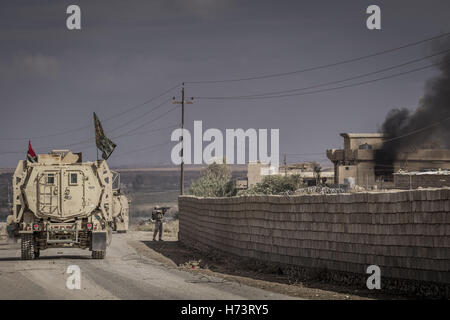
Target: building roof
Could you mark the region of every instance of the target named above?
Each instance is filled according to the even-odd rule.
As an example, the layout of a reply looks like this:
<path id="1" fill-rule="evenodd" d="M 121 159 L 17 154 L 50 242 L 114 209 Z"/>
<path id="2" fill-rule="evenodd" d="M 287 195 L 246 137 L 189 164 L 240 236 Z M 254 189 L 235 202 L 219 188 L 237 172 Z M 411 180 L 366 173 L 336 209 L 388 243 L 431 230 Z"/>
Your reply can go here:
<path id="1" fill-rule="evenodd" d="M 340 135 L 345 138 L 345 137 L 352 138 L 383 138 L 384 136 L 384 134 L 380 133 L 341 133 Z"/>

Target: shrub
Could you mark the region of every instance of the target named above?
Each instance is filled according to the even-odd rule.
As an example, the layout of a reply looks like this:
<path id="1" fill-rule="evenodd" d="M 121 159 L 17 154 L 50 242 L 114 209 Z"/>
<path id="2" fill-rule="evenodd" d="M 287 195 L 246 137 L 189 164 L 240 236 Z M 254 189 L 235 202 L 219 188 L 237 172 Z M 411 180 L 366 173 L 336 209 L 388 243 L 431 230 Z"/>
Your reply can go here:
<path id="1" fill-rule="evenodd" d="M 264 177 L 262 182 L 258 183 L 254 186 L 246 190 L 240 191 L 238 195 L 264 194 L 267 195 L 279 195 L 284 194 L 287 192 L 293 192 L 303 186 L 302 178 L 298 175 L 290 175 L 286 176 L 282 175 L 270 175 Z"/>
<path id="2" fill-rule="evenodd" d="M 201 174 L 200 178 L 193 182 L 190 188 L 188 193 L 196 196 L 207 197 L 224 197 L 237 195 L 236 194 L 235 182 L 231 180 L 231 169 L 225 164 L 219 164 L 213 163 L 208 166 Z"/>

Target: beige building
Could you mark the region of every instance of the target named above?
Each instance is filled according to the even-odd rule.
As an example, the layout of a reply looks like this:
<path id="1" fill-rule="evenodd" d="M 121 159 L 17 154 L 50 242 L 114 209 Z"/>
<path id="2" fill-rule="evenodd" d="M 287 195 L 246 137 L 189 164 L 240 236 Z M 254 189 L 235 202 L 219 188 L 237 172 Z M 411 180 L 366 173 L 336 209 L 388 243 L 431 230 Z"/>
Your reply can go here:
<path id="1" fill-rule="evenodd" d="M 285 175 L 295 175 L 293 174 L 299 175 L 307 186 L 315 186 L 317 183 L 317 176 L 314 171 L 312 162 L 304 162 L 302 163 L 296 163 L 284 165 L 280 167 L 280 174 Z M 329 185 L 330 184 L 334 184 L 334 172 L 332 168 L 322 168 L 320 172 L 319 179 L 321 184 Z"/>
<path id="2" fill-rule="evenodd" d="M 264 177 L 264 176 L 278 174 L 278 168 L 276 168 L 272 166 L 271 167 L 269 163 L 259 162 L 261 161 L 257 161 L 253 162 L 249 162 L 247 166 L 247 177 L 248 187 L 250 187 L 262 181 Z"/>
<path id="3" fill-rule="evenodd" d="M 383 135 L 378 133 L 342 133 L 341 135 L 344 139 L 344 148 L 327 150 L 327 156 L 334 164 L 335 184 L 354 184 L 365 187 L 394 187 L 393 176 L 377 176 L 375 170 L 375 150 L 381 148 L 383 141 Z M 404 171 L 420 171 L 436 169 L 450 169 L 450 150 L 446 149 L 419 149 L 409 152 L 402 152 L 397 155 L 397 158 L 393 165 L 393 172 Z"/>
<path id="4" fill-rule="evenodd" d="M 247 178 L 248 188 L 260 182 L 264 179 L 264 176 L 277 174 L 284 175 L 291 175 L 295 174 L 299 175 L 308 186 L 316 185 L 316 176 L 312 168 L 311 163 L 307 163 L 291 164 L 277 168 L 271 167 L 268 163 L 254 162 L 249 162 L 247 168 Z M 324 168 L 320 173 L 320 177 L 321 183 L 328 184 L 334 184 L 334 171 Z"/>

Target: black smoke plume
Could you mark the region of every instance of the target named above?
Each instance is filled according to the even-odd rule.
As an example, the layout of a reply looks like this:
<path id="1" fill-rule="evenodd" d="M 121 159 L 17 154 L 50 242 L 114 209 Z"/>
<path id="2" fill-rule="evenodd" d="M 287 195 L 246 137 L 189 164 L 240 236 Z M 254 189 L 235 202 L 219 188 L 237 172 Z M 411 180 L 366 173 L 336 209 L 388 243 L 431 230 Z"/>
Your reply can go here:
<path id="1" fill-rule="evenodd" d="M 427 81 L 425 88 L 425 93 L 416 110 L 412 112 L 405 108 L 392 110 L 388 113 L 384 122 L 380 130 L 385 136 L 383 145 L 375 154 L 375 171 L 376 175 L 390 176 L 393 172 L 393 165 L 399 152 L 412 152 L 417 149 L 436 148 L 450 148 L 450 53 L 448 53 L 437 62 L 440 73 L 437 77 Z"/>

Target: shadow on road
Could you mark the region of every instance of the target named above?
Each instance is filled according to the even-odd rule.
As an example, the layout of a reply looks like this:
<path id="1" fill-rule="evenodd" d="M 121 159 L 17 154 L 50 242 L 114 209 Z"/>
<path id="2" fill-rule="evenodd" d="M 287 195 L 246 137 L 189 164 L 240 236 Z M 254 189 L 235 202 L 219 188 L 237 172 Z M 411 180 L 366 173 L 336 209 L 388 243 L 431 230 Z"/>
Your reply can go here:
<path id="1" fill-rule="evenodd" d="M 29 260 L 22 260 L 24 261 L 29 261 L 48 260 L 82 260 L 91 259 L 91 257 L 89 256 L 62 255 L 60 256 L 46 256 L 40 257 L 37 259 Z M 13 261 L 22 261 L 21 257 L 0 257 L 0 262 Z"/>
<path id="2" fill-rule="evenodd" d="M 42 256 L 37 259 L 40 260 L 87 260 L 85 259 L 90 260 L 91 256 L 70 255 L 58 255 L 56 256 Z"/>
<path id="3" fill-rule="evenodd" d="M 298 279 L 289 274 L 284 273 L 282 269 L 275 265 L 269 266 L 254 260 L 232 257 L 212 251 L 207 253 L 187 247 L 179 241 L 140 241 L 155 252 L 163 256 L 181 268 L 207 272 L 210 271 L 224 275 L 240 277 L 239 282 L 244 278 L 248 279 L 249 285 L 253 285 L 265 287 L 267 283 L 271 283 L 275 291 L 305 298 L 310 299 L 362 299 L 366 298 L 385 299 L 400 299 L 404 298 L 375 293 L 363 288 L 338 284 L 332 284 L 321 280 L 316 277 L 309 279 Z"/>
<path id="4" fill-rule="evenodd" d="M 180 266 L 193 261 L 201 259 L 201 256 L 191 251 L 180 243 L 179 241 L 142 241 L 146 246 L 158 253 L 169 259 L 173 262 L 178 266 Z"/>
<path id="5" fill-rule="evenodd" d="M 18 257 L 1 257 L 0 260 L 0 262 L 14 261 L 18 261 L 22 260 Z"/>

